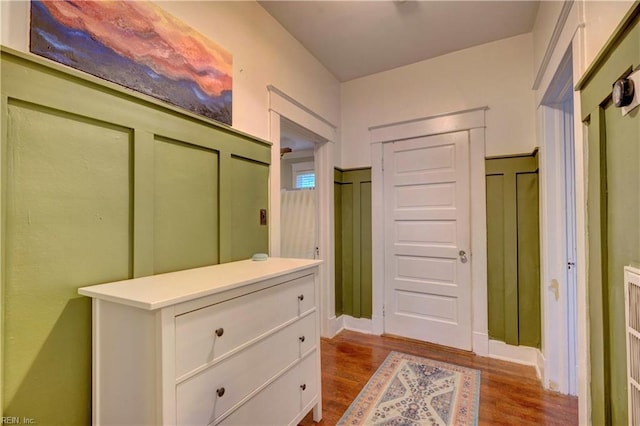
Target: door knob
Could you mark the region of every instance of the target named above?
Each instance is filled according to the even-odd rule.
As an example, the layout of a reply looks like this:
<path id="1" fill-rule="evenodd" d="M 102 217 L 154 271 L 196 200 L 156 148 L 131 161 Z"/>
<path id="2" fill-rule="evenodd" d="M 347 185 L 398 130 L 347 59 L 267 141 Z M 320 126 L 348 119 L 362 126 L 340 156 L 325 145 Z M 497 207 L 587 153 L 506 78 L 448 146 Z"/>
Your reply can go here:
<path id="1" fill-rule="evenodd" d="M 466 263 L 468 259 L 467 260 L 466 252 L 464 250 L 460 250 L 459 253 L 460 259 L 462 263 Z"/>

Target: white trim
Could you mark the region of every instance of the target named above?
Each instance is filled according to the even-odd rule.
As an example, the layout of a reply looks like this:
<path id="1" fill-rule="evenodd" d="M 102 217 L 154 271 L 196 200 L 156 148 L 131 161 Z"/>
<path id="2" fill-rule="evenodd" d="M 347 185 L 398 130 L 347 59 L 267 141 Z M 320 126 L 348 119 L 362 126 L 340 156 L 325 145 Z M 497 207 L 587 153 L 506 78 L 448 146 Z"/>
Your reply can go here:
<path id="1" fill-rule="evenodd" d="M 347 315 L 343 315 L 339 318 L 342 320 L 343 328 L 347 330 L 354 331 L 366 334 L 373 334 L 373 323 L 371 319 L 363 318 L 355 318 L 351 316 Z"/>
<path id="2" fill-rule="evenodd" d="M 421 118 L 386 124 L 370 127 L 371 143 L 379 143 L 391 141 L 445 133 L 456 131 L 451 129 L 466 130 L 485 127 L 485 116 L 484 111 L 488 110 L 488 107 L 481 107 L 472 109 L 447 113 Z"/>
<path id="3" fill-rule="evenodd" d="M 565 394 L 569 392 L 568 333 L 568 311 L 567 307 L 568 297 L 566 275 L 567 261 L 564 188 L 564 132 L 562 131 L 564 119 L 563 110 L 541 105 L 540 110 L 543 133 L 542 145 L 539 152 L 540 184 L 540 229 L 541 273 L 540 279 L 542 326 L 542 346 L 546 361 L 545 369 L 544 386 Z"/>
<path id="4" fill-rule="evenodd" d="M 382 168 L 383 150 L 383 144 L 377 143 L 371 145 L 372 165 L 372 263 L 372 308 L 373 334 L 380 335 L 384 334 L 384 318 L 383 314 L 384 298 L 384 255 L 385 251 L 384 246 L 384 210 L 383 187 L 383 172 Z"/>
<path id="5" fill-rule="evenodd" d="M 588 299 L 587 288 L 587 229 L 586 208 L 576 208 L 577 282 L 577 327 L 578 349 L 578 411 L 580 424 L 590 424 L 591 408 L 590 390 L 589 325 Z M 576 181 L 575 194 L 576 206 L 586 206 L 587 158 L 586 132 L 583 132 L 584 125 L 581 121 L 580 98 L 580 92 L 574 92 L 574 161 Z M 573 51 L 574 73 L 573 80 L 577 81 L 578 73 L 582 72 L 584 60 L 584 38 L 582 28 L 576 34 L 572 47 Z"/>
<path id="6" fill-rule="evenodd" d="M 566 23 L 572 8 L 574 0 L 565 0 L 563 4 L 547 47 L 536 76 L 533 86 L 533 90 L 539 89 L 542 80 L 547 70 L 552 57 L 558 46 L 560 38 L 564 31 Z"/>
<path id="7" fill-rule="evenodd" d="M 520 364 L 532 366 L 535 368 L 537 377 L 541 379 L 544 364 L 543 362 L 544 358 L 542 352 L 536 348 L 524 346 L 513 346 L 501 341 L 489 340 L 489 357 Z"/>
<path id="8" fill-rule="evenodd" d="M 320 328 L 322 337 L 334 337 L 332 318 L 335 318 L 335 297 L 334 278 L 335 274 L 334 208 L 333 184 L 334 179 L 333 150 L 337 132 L 336 126 L 272 85 L 267 86 L 269 97 L 270 130 L 269 139 L 272 143 L 270 175 L 269 182 L 269 208 L 270 212 L 269 229 L 269 247 L 271 256 L 280 256 L 280 223 L 281 217 L 280 200 L 280 140 L 281 134 L 280 127 L 281 119 L 284 118 L 320 136 L 325 142 L 316 143 L 315 147 L 317 212 L 319 232 L 318 243 L 320 258 L 323 262 L 319 267 L 318 275 L 320 284 L 319 304 L 320 308 Z"/>
<path id="9" fill-rule="evenodd" d="M 282 91 L 272 85 L 268 85 L 267 89 L 269 93 L 269 111 L 273 111 L 295 123 L 315 133 L 330 142 L 335 142 L 337 126 L 322 117 L 304 105 Z"/>
<path id="10" fill-rule="evenodd" d="M 487 341 L 480 340 L 480 335 L 488 339 L 488 299 L 487 276 L 487 244 L 486 211 L 485 142 L 485 128 L 480 128 L 470 129 L 470 196 L 471 216 L 470 220 L 471 238 L 471 258 L 472 268 L 471 272 L 472 288 L 472 315 L 473 351 L 479 355 L 487 355 Z M 481 115 L 484 117 L 484 110 Z"/>
<path id="11" fill-rule="evenodd" d="M 575 192 L 576 216 L 575 220 L 577 253 L 576 264 L 577 283 L 578 389 L 578 423 L 587 425 L 591 423 L 590 419 L 591 405 L 589 386 L 590 381 L 589 350 L 589 324 L 586 279 L 587 269 L 586 222 L 586 156 L 584 127 L 581 121 L 580 102 L 580 93 L 573 91 L 574 117 L 573 127 L 574 137 Z M 571 50 L 572 81 L 577 83 L 586 68 L 586 53 L 584 10 L 583 2 L 575 2 L 575 7 L 564 4 L 554 31 L 554 35 L 545 52 L 546 62 L 545 68 L 541 66 L 536 77 L 536 105 L 553 102 L 547 94 L 559 88 L 550 89 L 555 78 L 560 75 L 567 64 L 563 62 L 567 50 Z M 554 220 L 543 216 L 548 214 L 543 200 L 557 200 L 558 196 L 546 193 L 548 185 L 542 181 L 546 178 L 551 153 L 544 153 L 544 146 L 553 149 L 554 142 L 544 142 L 545 138 L 556 140 L 556 135 L 549 131 L 549 122 L 545 120 L 544 113 L 540 111 L 538 128 L 541 150 L 540 154 L 541 244 L 541 289 L 543 300 L 543 327 L 553 332 L 552 327 L 566 328 L 567 317 L 550 316 L 545 307 L 545 301 L 550 275 L 548 268 L 554 262 L 553 253 L 549 253 L 549 246 L 555 245 L 553 241 L 545 242 L 545 239 L 551 240 L 557 231 L 550 230 L 546 222 Z M 551 341 L 546 341 L 543 335 L 544 364 L 555 371 L 542 371 L 545 386 L 549 386 L 557 371 L 558 353 L 556 343 L 567 342 L 560 337 Z"/>
<path id="12" fill-rule="evenodd" d="M 573 51 L 573 81 L 577 82 L 581 74 L 584 70 L 584 47 L 584 30 L 585 26 L 583 19 L 580 15 L 581 7 L 581 3 L 576 3 L 576 7 L 571 7 L 567 16 L 564 21 L 564 28 L 556 42 L 554 50 L 550 51 L 550 55 L 548 63 L 545 69 L 545 73 L 541 75 L 540 81 L 535 89 L 536 106 L 544 103 L 542 99 L 549 90 L 551 83 L 560 67 L 566 51 L 574 46 Z"/>
<path id="13" fill-rule="evenodd" d="M 334 336 L 341 332 L 344 328 L 343 316 L 337 317 L 335 315 L 329 319 L 329 336 Z"/>
<path id="14" fill-rule="evenodd" d="M 271 150 L 271 161 L 269 177 L 269 213 L 268 217 L 269 229 L 269 256 L 281 256 L 281 197 L 280 193 L 281 187 L 281 179 L 280 150 L 281 146 L 280 142 L 281 136 L 281 116 L 274 111 L 270 111 L 270 121 L 269 138 L 272 143 Z"/>
<path id="15" fill-rule="evenodd" d="M 382 162 L 383 154 L 383 143 L 403 139 L 427 136 L 444 133 L 467 130 L 470 134 L 470 164 L 471 228 L 471 252 L 472 324 L 472 336 L 473 351 L 479 355 L 488 355 L 487 273 L 486 268 L 486 199 L 485 176 L 485 113 L 488 107 L 481 107 L 473 109 L 370 127 L 372 163 L 372 295 L 373 306 L 372 327 L 373 334 L 383 334 L 384 330 L 383 312 L 384 298 L 384 233 L 383 176 Z"/>
<path id="16" fill-rule="evenodd" d="M 474 353 L 479 354 L 477 355 L 485 356 L 489 354 L 489 338 L 488 333 L 476 332 L 474 331 L 472 334 Z"/>

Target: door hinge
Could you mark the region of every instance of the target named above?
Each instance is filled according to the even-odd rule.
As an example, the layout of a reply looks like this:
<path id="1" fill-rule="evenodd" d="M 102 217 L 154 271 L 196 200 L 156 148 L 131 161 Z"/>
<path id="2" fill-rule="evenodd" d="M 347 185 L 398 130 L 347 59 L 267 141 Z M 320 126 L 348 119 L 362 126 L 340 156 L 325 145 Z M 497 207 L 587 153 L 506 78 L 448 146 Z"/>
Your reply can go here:
<path id="1" fill-rule="evenodd" d="M 382 314 L 383 318 L 384 318 L 386 314 L 386 309 L 384 304 L 382 307 Z"/>
<path id="2" fill-rule="evenodd" d="M 381 162 L 381 168 L 383 172 L 384 170 L 384 157 L 382 157 Z"/>

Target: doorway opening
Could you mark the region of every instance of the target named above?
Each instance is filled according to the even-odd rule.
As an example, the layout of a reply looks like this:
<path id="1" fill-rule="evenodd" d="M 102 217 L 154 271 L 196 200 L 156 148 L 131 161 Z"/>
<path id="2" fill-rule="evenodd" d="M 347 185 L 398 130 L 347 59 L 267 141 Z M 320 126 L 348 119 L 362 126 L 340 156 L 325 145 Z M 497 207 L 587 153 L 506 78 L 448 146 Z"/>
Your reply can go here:
<path id="1" fill-rule="evenodd" d="M 318 199 L 315 185 L 322 183 L 316 181 L 316 144 L 326 142 L 317 135 L 285 118 L 281 118 L 280 128 L 281 132 L 280 139 L 280 207 L 281 257 L 318 259 L 319 252 Z"/>
<path id="2" fill-rule="evenodd" d="M 554 390 L 575 395 L 578 389 L 578 364 L 577 311 L 578 302 L 577 267 L 576 201 L 573 73 L 571 45 L 564 56 L 541 104 L 544 125 L 543 156 L 544 194 L 541 199 L 542 235 L 546 241 L 542 240 L 542 285 L 549 291 L 543 291 L 542 297 L 543 313 L 543 349 L 545 360 L 545 385 Z"/>
<path id="3" fill-rule="evenodd" d="M 271 219 L 269 223 L 269 256 L 281 256 L 281 185 L 281 148 L 286 152 L 288 147 L 281 147 L 282 139 L 281 135 L 284 127 L 285 133 L 300 133 L 313 142 L 314 164 L 316 228 L 316 248 L 314 256 L 323 262 L 319 265 L 320 296 L 320 331 L 322 336 L 333 337 L 337 331 L 336 327 L 334 303 L 335 296 L 334 285 L 334 265 L 333 256 L 334 250 L 333 219 L 334 207 L 333 190 L 334 164 L 333 143 L 337 137 L 337 127 L 327 120 L 271 84 L 267 89 L 269 93 L 270 139 L 272 144 L 269 207 Z M 296 151 L 290 145 L 291 152 Z"/>

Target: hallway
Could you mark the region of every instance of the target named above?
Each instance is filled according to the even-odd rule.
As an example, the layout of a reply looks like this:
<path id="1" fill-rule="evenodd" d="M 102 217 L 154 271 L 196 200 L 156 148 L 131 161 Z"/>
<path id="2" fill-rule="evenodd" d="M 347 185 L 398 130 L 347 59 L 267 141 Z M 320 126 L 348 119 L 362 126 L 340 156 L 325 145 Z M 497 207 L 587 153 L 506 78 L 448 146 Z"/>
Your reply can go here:
<path id="1" fill-rule="evenodd" d="M 481 370 L 481 379 L 479 425 L 578 425 L 578 409 L 577 398 L 562 395 L 544 390 L 537 379 L 533 368 L 484 357 L 479 357 L 471 353 L 420 342 L 388 336 L 376 336 L 347 331 L 343 331 L 332 339 L 322 339 L 322 363 L 323 419 L 320 425 L 335 425 L 370 377 L 384 360 L 390 351 L 399 351 Z M 301 426 L 309 426 L 314 424 L 309 413 L 302 422 Z"/>

